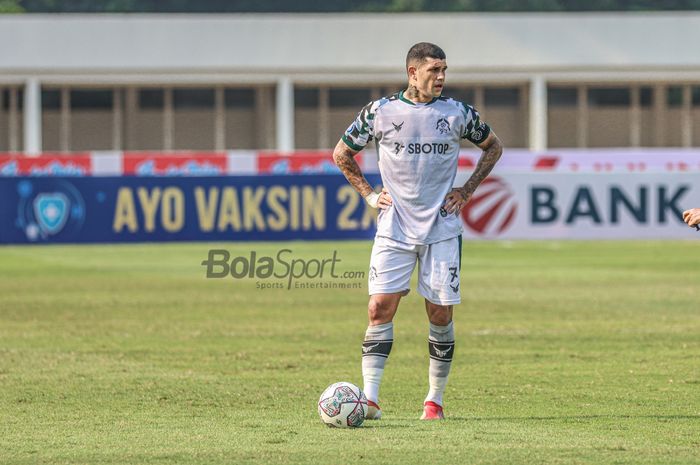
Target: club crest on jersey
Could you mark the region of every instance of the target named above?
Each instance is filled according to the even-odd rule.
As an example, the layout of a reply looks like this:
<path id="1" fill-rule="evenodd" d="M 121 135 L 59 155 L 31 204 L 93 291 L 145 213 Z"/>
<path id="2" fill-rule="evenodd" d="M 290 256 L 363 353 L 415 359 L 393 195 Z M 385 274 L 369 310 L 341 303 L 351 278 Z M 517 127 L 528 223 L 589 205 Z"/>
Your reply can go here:
<path id="1" fill-rule="evenodd" d="M 449 133 L 451 129 L 448 120 L 445 118 L 439 118 L 436 125 L 436 130 L 441 134 L 445 134 Z"/>

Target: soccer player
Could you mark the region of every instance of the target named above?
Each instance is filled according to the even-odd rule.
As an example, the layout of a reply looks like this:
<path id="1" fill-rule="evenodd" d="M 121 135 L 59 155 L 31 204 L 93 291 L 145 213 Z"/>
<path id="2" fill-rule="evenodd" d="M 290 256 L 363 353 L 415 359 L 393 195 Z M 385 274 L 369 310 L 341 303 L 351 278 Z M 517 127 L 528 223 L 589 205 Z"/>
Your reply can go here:
<path id="1" fill-rule="evenodd" d="M 429 357 L 429 389 L 421 419 L 443 419 L 443 397 L 454 352 L 453 305 L 460 303 L 461 222 L 459 214 L 481 182 L 485 179 L 501 156 L 502 143 L 473 107 L 442 95 L 447 67 L 445 54 L 440 47 L 429 43 L 418 43 L 409 50 L 406 60 L 408 85 L 405 90 L 369 103 L 359 113 L 335 147 L 334 160 L 351 184 L 370 206 L 380 209 L 371 257 L 368 283 L 370 296 L 368 308 L 369 323 L 363 345 L 362 372 L 368 403 L 367 419 L 380 419 L 381 413 L 378 401 L 380 383 L 393 340 L 393 320 L 401 298 L 409 292 L 411 274 L 418 262 L 418 291 L 425 299 L 425 306 L 430 324 L 428 341 Z M 380 193 L 374 192 L 353 157 L 372 140 L 375 141 L 383 188 Z M 463 186 L 453 187 L 457 169 L 461 139 L 466 139 L 484 150 L 471 176 Z"/>
<path id="2" fill-rule="evenodd" d="M 697 227 L 700 223 L 700 208 L 693 208 L 683 212 L 683 221 L 687 223 L 691 227 Z"/>

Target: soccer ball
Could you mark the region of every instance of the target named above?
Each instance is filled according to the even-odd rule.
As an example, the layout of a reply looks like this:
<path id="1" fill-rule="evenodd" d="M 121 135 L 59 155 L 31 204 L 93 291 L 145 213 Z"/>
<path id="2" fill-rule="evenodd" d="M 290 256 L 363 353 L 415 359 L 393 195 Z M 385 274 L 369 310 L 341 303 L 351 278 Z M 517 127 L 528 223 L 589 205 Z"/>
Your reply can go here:
<path id="1" fill-rule="evenodd" d="M 348 428 L 360 427 L 364 421 L 367 407 L 367 398 L 360 388 L 348 382 L 340 382 L 331 385 L 323 392 L 319 400 L 318 407 L 318 411 L 322 421 L 329 427 Z"/>

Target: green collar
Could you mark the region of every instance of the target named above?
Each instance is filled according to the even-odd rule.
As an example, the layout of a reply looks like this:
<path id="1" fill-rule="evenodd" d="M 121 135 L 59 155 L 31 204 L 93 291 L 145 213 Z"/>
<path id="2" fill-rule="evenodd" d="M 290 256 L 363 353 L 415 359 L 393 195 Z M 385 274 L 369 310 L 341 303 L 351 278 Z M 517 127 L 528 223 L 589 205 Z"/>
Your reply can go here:
<path id="1" fill-rule="evenodd" d="M 413 102 L 405 97 L 404 96 L 404 92 L 403 90 L 399 92 L 399 99 L 404 102 L 411 105 L 415 105 L 417 104 Z M 434 97 L 431 101 L 420 105 L 429 105 L 433 103 L 439 99 L 439 97 Z"/>

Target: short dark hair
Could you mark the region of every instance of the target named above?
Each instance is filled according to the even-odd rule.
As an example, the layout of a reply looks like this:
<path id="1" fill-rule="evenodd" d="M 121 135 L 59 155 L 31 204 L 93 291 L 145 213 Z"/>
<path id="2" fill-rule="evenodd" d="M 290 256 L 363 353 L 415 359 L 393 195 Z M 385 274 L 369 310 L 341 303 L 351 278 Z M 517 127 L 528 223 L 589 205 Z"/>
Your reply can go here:
<path id="1" fill-rule="evenodd" d="M 423 62 L 427 58 L 431 58 L 445 60 L 446 56 L 445 52 L 438 46 L 434 44 L 426 42 L 421 42 L 412 46 L 408 52 L 406 59 L 406 68 L 408 69 L 410 63 L 416 61 L 419 63 Z"/>

